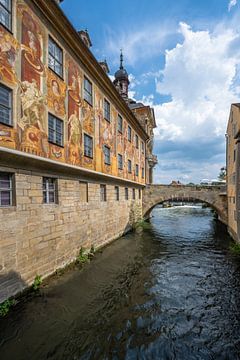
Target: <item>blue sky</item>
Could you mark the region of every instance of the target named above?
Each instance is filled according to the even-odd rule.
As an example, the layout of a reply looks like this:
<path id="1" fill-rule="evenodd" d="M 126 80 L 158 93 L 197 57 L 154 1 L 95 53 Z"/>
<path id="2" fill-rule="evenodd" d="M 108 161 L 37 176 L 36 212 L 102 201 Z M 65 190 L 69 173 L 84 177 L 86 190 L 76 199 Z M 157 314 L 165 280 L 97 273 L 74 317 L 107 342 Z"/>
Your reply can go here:
<path id="1" fill-rule="evenodd" d="M 154 152 L 158 155 L 159 163 L 154 171 L 155 182 L 168 183 L 174 179 L 185 183 L 198 182 L 204 178 L 212 179 L 217 177 L 220 169 L 225 163 L 225 133 L 231 102 L 239 102 L 240 96 L 239 71 L 240 57 L 240 3 L 236 0 L 151 0 L 124 0 L 120 1 L 112 0 L 93 1 L 73 0 L 64 0 L 61 7 L 77 30 L 88 28 L 93 45 L 92 51 L 98 60 L 106 58 L 112 75 L 117 70 L 119 63 L 119 49 L 123 48 L 125 64 L 131 79 L 130 96 L 154 107 L 157 125 L 155 136 Z"/>

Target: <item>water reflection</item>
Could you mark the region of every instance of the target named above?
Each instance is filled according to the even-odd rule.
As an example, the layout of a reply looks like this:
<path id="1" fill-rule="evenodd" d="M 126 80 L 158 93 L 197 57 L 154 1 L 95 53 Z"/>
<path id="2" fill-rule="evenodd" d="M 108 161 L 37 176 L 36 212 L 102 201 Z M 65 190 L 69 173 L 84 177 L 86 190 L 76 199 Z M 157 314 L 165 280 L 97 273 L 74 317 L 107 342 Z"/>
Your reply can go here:
<path id="1" fill-rule="evenodd" d="M 240 352 L 240 263 L 238 258 L 232 256 L 228 250 L 229 238 L 223 225 L 215 220 L 210 210 L 195 207 L 155 208 L 149 228 L 128 235 L 111 244 L 80 272 L 67 273 L 42 291 L 41 296 L 20 304 L 7 318 L 0 321 L 1 340 L 0 345 L 1 360 L 14 359 L 82 359 L 195 359 L 239 359 Z"/>

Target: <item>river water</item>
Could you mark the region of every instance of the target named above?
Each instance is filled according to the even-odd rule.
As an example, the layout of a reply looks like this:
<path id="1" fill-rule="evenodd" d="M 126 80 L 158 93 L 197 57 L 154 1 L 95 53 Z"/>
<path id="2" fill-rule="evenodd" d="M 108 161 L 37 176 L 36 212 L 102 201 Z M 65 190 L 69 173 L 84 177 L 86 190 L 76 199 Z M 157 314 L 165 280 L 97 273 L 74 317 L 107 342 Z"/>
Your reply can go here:
<path id="1" fill-rule="evenodd" d="M 240 259 L 229 252 L 229 237 L 224 226 L 215 220 L 211 210 L 194 207 L 155 208 L 149 226 L 119 239 L 97 254 L 92 261 L 81 270 L 68 271 L 62 276 L 52 280 L 41 290 L 39 295 L 21 302 L 4 318 L 0 322 L 0 360 L 39 360 L 52 359 L 56 360 L 119 359 L 177 359 L 181 360 L 202 359 L 240 359 Z"/>

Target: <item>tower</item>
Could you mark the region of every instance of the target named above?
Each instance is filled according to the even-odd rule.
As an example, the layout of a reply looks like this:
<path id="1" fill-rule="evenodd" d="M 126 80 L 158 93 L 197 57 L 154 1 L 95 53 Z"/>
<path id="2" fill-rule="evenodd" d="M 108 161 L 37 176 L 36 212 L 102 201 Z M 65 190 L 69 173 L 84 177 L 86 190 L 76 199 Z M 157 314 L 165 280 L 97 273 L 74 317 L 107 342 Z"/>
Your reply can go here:
<path id="1" fill-rule="evenodd" d="M 128 78 L 128 74 L 126 70 L 123 66 L 123 56 L 122 51 L 121 49 L 120 56 L 120 65 L 119 70 L 117 70 L 115 74 L 115 78 L 113 82 L 116 88 L 119 92 L 123 99 L 127 101 L 128 99 L 128 87 L 130 83 Z"/>

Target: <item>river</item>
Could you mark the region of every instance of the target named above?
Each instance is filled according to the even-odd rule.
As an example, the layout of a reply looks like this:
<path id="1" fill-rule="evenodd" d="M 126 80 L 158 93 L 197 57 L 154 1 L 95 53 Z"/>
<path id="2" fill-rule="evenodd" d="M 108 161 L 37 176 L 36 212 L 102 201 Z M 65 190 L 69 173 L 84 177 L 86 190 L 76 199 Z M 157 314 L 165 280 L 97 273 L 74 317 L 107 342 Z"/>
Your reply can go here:
<path id="1" fill-rule="evenodd" d="M 96 255 L 92 261 L 81 270 L 72 270 L 57 278 L 53 278 L 41 289 L 39 294 L 18 303 L 6 317 L 0 320 L 0 360 L 90 360 L 95 359 L 108 360 L 129 359 L 185 360 L 198 359 L 240 359 L 240 259 L 229 251 L 230 239 L 224 226 L 215 219 L 210 209 L 203 209 L 200 205 L 168 208 L 155 207 L 149 226 L 116 240 Z"/>

